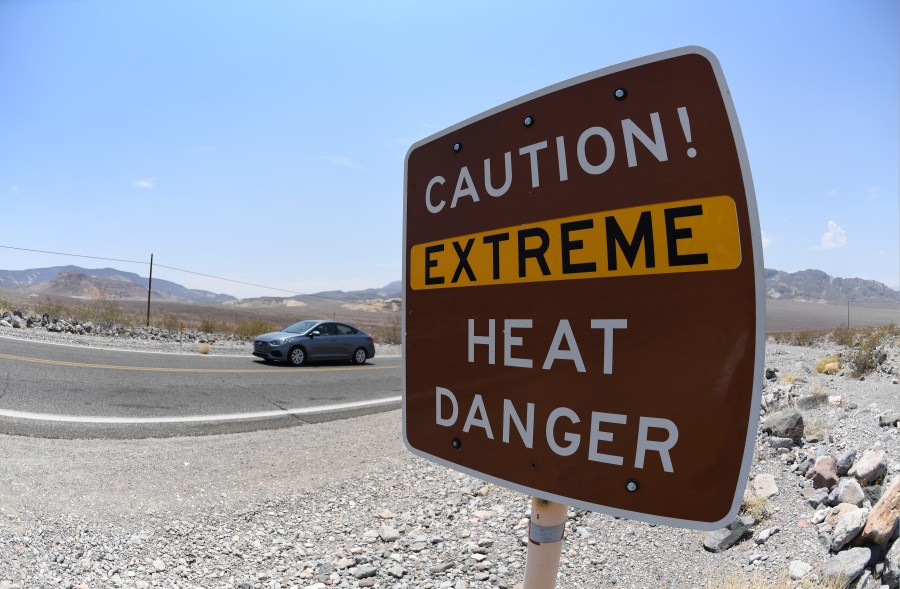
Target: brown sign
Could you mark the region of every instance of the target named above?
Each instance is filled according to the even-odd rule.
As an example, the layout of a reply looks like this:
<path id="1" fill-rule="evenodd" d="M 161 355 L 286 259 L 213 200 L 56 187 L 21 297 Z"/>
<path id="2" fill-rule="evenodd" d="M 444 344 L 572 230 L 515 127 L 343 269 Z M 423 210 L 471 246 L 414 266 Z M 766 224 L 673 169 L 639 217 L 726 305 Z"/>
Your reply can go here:
<path id="1" fill-rule="evenodd" d="M 755 438 L 761 383 L 764 331 L 760 233 L 749 169 L 733 106 L 717 60 L 705 49 L 691 47 L 656 55 L 573 79 L 501 106 L 413 145 L 406 159 L 404 266 L 404 436 L 410 451 L 450 467 L 523 492 L 596 511 L 653 522 L 707 529 L 727 524 L 739 507 Z"/>

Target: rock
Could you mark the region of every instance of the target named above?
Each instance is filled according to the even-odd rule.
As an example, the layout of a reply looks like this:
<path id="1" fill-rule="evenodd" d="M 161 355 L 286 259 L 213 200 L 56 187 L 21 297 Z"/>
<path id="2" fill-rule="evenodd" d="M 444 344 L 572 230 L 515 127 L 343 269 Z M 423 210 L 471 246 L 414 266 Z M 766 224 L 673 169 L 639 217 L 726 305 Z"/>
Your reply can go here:
<path id="1" fill-rule="evenodd" d="M 840 518 L 851 512 L 860 509 L 856 506 L 851 504 L 839 504 L 830 510 L 824 521 L 829 527 L 834 527 Z"/>
<path id="2" fill-rule="evenodd" d="M 853 466 L 847 474 L 856 477 L 863 486 L 867 486 L 873 483 L 885 474 L 887 466 L 885 459 L 885 451 L 882 449 L 866 450 L 860 459 Z"/>
<path id="3" fill-rule="evenodd" d="M 797 467 L 797 473 L 801 476 L 805 477 L 814 464 L 814 460 L 808 457 L 804 457 L 799 463 Z"/>
<path id="4" fill-rule="evenodd" d="M 802 439 L 804 431 L 803 417 L 797 410 L 786 410 L 785 411 L 777 412 L 767 417 L 762 426 L 763 431 L 777 437 L 786 437 L 792 439 L 795 443 L 799 443 Z"/>
<path id="5" fill-rule="evenodd" d="M 765 543 L 771 536 L 780 531 L 780 529 L 777 525 L 764 530 L 759 533 L 755 539 L 755 542 L 760 545 Z"/>
<path id="6" fill-rule="evenodd" d="M 842 477 L 847 475 L 855 460 L 857 455 L 856 450 L 850 449 L 841 454 L 837 461 L 837 474 Z"/>
<path id="7" fill-rule="evenodd" d="M 838 483 L 837 468 L 837 461 L 833 456 L 827 455 L 825 456 L 819 456 L 816 460 L 811 470 L 812 476 L 813 487 L 817 489 L 824 488 L 831 489 Z"/>
<path id="8" fill-rule="evenodd" d="M 796 399 L 796 406 L 798 409 L 805 410 L 813 409 L 824 405 L 828 402 L 829 398 L 821 394 L 819 395 L 814 395 L 804 396 Z"/>
<path id="9" fill-rule="evenodd" d="M 373 577 L 377 574 L 377 569 L 373 566 L 369 564 L 363 564 L 356 568 L 354 575 L 355 579 L 364 579 L 368 578 Z"/>
<path id="10" fill-rule="evenodd" d="M 0 320 L 0 326 L 10 328 L 12 327 L 11 323 L 6 320 L 7 319 L 4 319 Z"/>
<path id="11" fill-rule="evenodd" d="M 739 518 L 724 528 L 703 534 L 703 544 L 705 549 L 714 553 L 718 553 L 726 550 L 751 534 L 751 527 L 756 523 L 754 518 L 748 516 Z"/>
<path id="12" fill-rule="evenodd" d="M 879 416 L 879 426 L 884 427 L 892 427 L 897 426 L 898 422 L 900 422 L 900 413 L 893 412 L 891 413 L 887 413 Z"/>
<path id="13" fill-rule="evenodd" d="M 866 509 L 855 509 L 842 516 L 838 521 L 834 529 L 831 550 L 837 552 L 846 546 L 849 542 L 857 537 L 864 528 L 869 511 Z"/>
<path id="14" fill-rule="evenodd" d="M 768 443 L 771 447 L 775 449 L 779 449 L 784 448 L 789 449 L 795 446 L 795 442 L 791 438 L 787 438 L 774 436 L 770 436 L 768 439 Z"/>
<path id="15" fill-rule="evenodd" d="M 900 588 L 900 541 L 895 541 L 886 555 L 884 563 L 884 569 L 882 577 L 882 581 L 887 584 L 890 589 L 896 589 Z"/>
<path id="16" fill-rule="evenodd" d="M 753 481 L 753 491 L 756 496 L 765 498 L 767 499 L 775 495 L 779 492 L 773 474 L 763 473 L 756 476 Z"/>
<path id="17" fill-rule="evenodd" d="M 812 566 L 800 560 L 792 560 L 789 566 L 789 577 L 794 580 L 799 580 L 803 578 L 812 570 Z"/>
<path id="18" fill-rule="evenodd" d="M 869 500 L 873 505 L 879 501 L 882 495 L 883 491 L 883 487 L 880 485 L 870 485 L 864 489 L 865 492 Z"/>
<path id="19" fill-rule="evenodd" d="M 27 322 L 20 317 L 14 316 L 11 321 L 11 327 L 18 329 L 23 329 L 27 327 Z"/>
<path id="20" fill-rule="evenodd" d="M 397 530 L 392 527 L 387 525 L 382 525 L 378 533 L 383 542 L 394 542 L 400 539 L 401 535 Z"/>
<path id="21" fill-rule="evenodd" d="M 873 507 L 865 526 L 860 535 L 860 542 L 874 544 L 884 547 L 897 530 L 900 520 L 900 475 L 894 477 L 892 482 L 883 493 L 880 499 Z"/>
<path id="22" fill-rule="evenodd" d="M 855 478 L 842 478 L 838 484 L 832 494 L 835 504 L 846 503 L 855 505 L 861 507 L 863 502 L 867 500 L 866 494 L 858 482 Z"/>
<path id="23" fill-rule="evenodd" d="M 831 510 L 827 508 L 825 508 L 816 511 L 813 516 L 808 521 L 813 524 L 817 524 L 822 523 L 829 514 L 830 514 Z"/>
<path id="24" fill-rule="evenodd" d="M 872 554 L 870 549 L 865 547 L 857 547 L 838 553 L 827 560 L 822 567 L 821 572 L 822 579 L 826 582 L 831 583 L 843 582 L 848 586 L 861 575 L 871 558 Z"/>
<path id="25" fill-rule="evenodd" d="M 766 368 L 765 371 L 765 378 L 768 380 L 776 380 L 777 378 L 777 370 L 772 368 Z"/>
<path id="26" fill-rule="evenodd" d="M 155 571 L 156 571 L 160 572 L 165 570 L 166 566 L 163 560 L 158 558 L 154 560 L 153 559 L 152 565 Z"/>
<path id="27" fill-rule="evenodd" d="M 808 505 L 815 508 L 824 503 L 828 500 L 829 494 L 827 489 L 823 488 L 823 489 L 814 490 L 806 497 L 806 501 Z"/>

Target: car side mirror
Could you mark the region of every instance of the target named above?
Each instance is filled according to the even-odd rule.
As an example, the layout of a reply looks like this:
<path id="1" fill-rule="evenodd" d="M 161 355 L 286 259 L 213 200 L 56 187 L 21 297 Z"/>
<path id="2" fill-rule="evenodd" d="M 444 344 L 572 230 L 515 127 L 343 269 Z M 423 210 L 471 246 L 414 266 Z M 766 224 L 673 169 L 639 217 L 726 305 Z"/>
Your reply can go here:
<path id="1" fill-rule="evenodd" d="M 320 332 L 318 331 L 314 331 L 309 334 L 311 338 L 312 337 L 315 337 L 320 335 Z"/>

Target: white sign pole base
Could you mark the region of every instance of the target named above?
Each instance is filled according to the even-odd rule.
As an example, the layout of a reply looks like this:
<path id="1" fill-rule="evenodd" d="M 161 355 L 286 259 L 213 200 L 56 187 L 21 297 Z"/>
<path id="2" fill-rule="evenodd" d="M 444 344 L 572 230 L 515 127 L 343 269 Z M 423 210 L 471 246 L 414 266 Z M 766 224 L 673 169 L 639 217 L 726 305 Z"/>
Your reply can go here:
<path id="1" fill-rule="evenodd" d="M 524 582 L 513 589 L 555 589 L 563 542 L 568 506 L 535 497 L 532 500 L 531 517 L 529 527 L 529 541 L 527 550 Z"/>

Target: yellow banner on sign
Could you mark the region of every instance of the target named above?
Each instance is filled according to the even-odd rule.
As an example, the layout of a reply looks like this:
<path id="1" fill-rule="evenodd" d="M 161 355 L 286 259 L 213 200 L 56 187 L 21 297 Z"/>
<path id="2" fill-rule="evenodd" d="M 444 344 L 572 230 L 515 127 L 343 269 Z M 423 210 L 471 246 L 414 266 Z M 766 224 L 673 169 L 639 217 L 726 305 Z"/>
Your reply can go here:
<path id="1" fill-rule="evenodd" d="M 460 236 L 412 246 L 409 259 L 411 287 L 416 290 L 548 281 L 736 269 L 741 264 L 741 249 L 735 201 L 729 196 L 714 196 L 561 218 Z"/>

